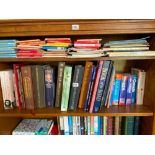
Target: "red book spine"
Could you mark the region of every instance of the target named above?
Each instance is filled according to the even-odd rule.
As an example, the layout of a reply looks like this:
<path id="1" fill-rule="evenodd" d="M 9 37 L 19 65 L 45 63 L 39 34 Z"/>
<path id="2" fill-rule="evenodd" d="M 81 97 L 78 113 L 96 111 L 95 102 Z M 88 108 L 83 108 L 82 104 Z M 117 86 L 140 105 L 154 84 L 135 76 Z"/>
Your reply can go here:
<path id="1" fill-rule="evenodd" d="M 69 40 L 48 40 L 45 42 L 50 43 L 71 43 L 71 41 Z"/>
<path id="2" fill-rule="evenodd" d="M 89 112 L 92 113 L 93 111 L 94 104 L 97 91 L 100 77 L 102 69 L 103 63 L 105 61 L 100 61 L 98 67 L 98 69 L 95 81 L 94 88 L 91 101 L 90 103 L 90 107 Z"/>
<path id="3" fill-rule="evenodd" d="M 101 47 L 101 45 L 99 44 L 74 44 L 74 47 L 79 48 L 92 48 L 97 49 Z"/>
<path id="4" fill-rule="evenodd" d="M 19 65 L 17 64 L 15 64 L 13 65 L 14 75 L 15 80 L 16 90 L 18 100 L 17 98 L 18 102 L 19 107 L 18 105 L 19 111 L 22 109 L 22 103 L 20 95 L 19 87 L 18 83 L 19 79 L 17 69 L 19 69 Z"/>
<path id="5" fill-rule="evenodd" d="M 99 44 L 101 42 L 98 40 L 78 40 L 73 43 L 75 44 Z"/>
<path id="6" fill-rule="evenodd" d="M 38 50 L 19 50 L 16 52 L 20 54 L 21 53 L 38 53 Z"/>
<path id="7" fill-rule="evenodd" d="M 113 117 L 109 116 L 110 117 L 106 117 L 108 118 L 107 123 L 107 135 L 113 135 Z"/>
<path id="8" fill-rule="evenodd" d="M 17 53 L 17 57 L 33 57 L 37 56 L 41 57 L 42 55 L 42 53 Z"/>

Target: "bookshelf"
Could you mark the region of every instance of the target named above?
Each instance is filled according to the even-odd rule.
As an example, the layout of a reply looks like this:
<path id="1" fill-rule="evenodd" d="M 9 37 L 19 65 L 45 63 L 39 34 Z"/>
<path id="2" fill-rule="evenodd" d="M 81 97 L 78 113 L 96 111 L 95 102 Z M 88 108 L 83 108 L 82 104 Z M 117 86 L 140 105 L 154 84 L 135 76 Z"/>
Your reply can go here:
<path id="1" fill-rule="evenodd" d="M 0 70 L 11 68 L 13 63 L 38 64 L 47 64 L 58 65 L 58 62 L 65 61 L 69 64 L 84 64 L 87 60 L 91 61 L 104 60 L 113 60 L 117 71 L 124 72 L 128 72 L 131 67 L 138 67 L 143 69 L 147 72 L 146 77 L 145 89 L 144 100 L 144 105 L 140 106 L 120 107 L 115 106 L 108 109 L 102 109 L 100 112 L 91 114 L 80 109 L 74 112 L 69 111 L 67 112 L 61 112 L 58 108 L 53 109 L 49 108 L 45 109 L 41 109 L 33 111 L 23 110 L 20 113 L 17 109 L 9 110 L 4 110 L 3 107 L 2 93 L 0 89 L 0 134 L 10 134 L 12 130 L 19 122 L 23 118 L 48 118 L 60 116 L 143 116 L 141 134 L 155 134 L 155 102 L 154 98 L 155 86 L 155 60 L 155 56 L 131 56 L 129 57 L 113 57 L 91 58 L 0 58 Z M 150 43 L 150 48 L 152 51 L 155 50 L 155 20 L 0 20 L 0 39 L 7 39 L 11 38 L 22 39 L 40 38 L 41 39 L 47 37 L 69 37 L 73 40 L 80 38 L 102 38 L 106 41 L 111 40 L 130 39 L 139 38 L 147 35 L 151 36 Z M 78 30 L 72 27 L 78 24 Z"/>

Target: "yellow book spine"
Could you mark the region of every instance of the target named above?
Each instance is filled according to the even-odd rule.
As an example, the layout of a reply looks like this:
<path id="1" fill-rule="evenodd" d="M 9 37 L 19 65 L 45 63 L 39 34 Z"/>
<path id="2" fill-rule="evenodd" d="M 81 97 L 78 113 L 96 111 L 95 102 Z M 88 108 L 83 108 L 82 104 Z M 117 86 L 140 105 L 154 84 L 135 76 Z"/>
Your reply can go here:
<path id="1" fill-rule="evenodd" d="M 47 43 L 46 46 L 56 46 L 67 47 L 71 44 L 69 43 Z"/>

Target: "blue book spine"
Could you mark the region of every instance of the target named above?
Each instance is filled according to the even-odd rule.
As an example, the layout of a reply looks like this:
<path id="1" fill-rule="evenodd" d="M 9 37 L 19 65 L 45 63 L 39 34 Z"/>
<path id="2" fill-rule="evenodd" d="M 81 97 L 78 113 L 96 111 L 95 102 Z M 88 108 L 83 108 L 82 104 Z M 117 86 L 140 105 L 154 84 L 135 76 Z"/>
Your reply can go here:
<path id="1" fill-rule="evenodd" d="M 76 119 L 77 131 L 77 135 L 81 135 L 81 131 L 80 120 L 80 116 L 77 116 Z"/>
<path id="2" fill-rule="evenodd" d="M 110 106 L 112 106 L 114 93 L 115 89 L 115 81 L 117 80 L 114 80 L 112 91 L 111 97 L 110 100 Z"/>
<path id="3" fill-rule="evenodd" d="M 46 66 L 45 69 L 45 96 L 46 106 L 49 107 L 54 107 L 55 90 L 54 75 L 54 69 L 49 66 Z"/>
<path id="4" fill-rule="evenodd" d="M 84 111 L 85 111 L 89 110 L 86 108 L 90 107 L 88 105 L 88 103 L 90 92 L 91 84 L 92 82 L 95 69 L 95 66 L 93 66 L 92 69 L 90 79 L 87 93 L 86 100 L 84 106 Z"/>
<path id="5" fill-rule="evenodd" d="M 72 116 L 68 116 L 68 120 L 69 130 L 69 135 L 73 135 L 73 123 Z"/>
<path id="6" fill-rule="evenodd" d="M 134 120 L 134 135 L 139 135 L 140 121 L 140 117 L 135 117 Z"/>
<path id="7" fill-rule="evenodd" d="M 14 50 L 10 51 L 6 51 L 8 52 L 2 51 L 0 51 L 0 55 L 1 55 L 4 54 L 2 55 L 12 54 L 16 54 L 16 51 Z"/>
<path id="8" fill-rule="evenodd" d="M 68 116 L 64 116 L 64 133 L 65 135 L 69 135 L 69 125 Z"/>
<path id="9" fill-rule="evenodd" d="M 132 105 L 135 105 L 136 104 L 136 100 L 137 86 L 138 80 L 138 76 L 134 75 L 131 76 L 133 76 L 132 81 Z"/>
<path id="10" fill-rule="evenodd" d="M 87 123 L 88 123 L 87 127 L 87 131 L 88 133 L 86 134 L 91 135 L 91 120 L 89 115 L 87 118 Z"/>
<path id="11" fill-rule="evenodd" d="M 0 43 L 6 43 L 4 44 L 10 43 L 14 43 L 15 44 L 17 40 L 11 39 L 9 40 L 0 40 Z"/>
<path id="12" fill-rule="evenodd" d="M 51 46 L 42 46 L 42 49 L 45 50 L 66 50 L 66 48 L 64 47 Z"/>
<path id="13" fill-rule="evenodd" d="M 96 135 L 100 135 L 101 134 L 100 131 L 101 126 L 100 122 L 100 118 L 102 117 L 98 116 L 97 115 L 98 119 L 98 134 Z"/>
<path id="14" fill-rule="evenodd" d="M 132 103 L 132 83 L 133 79 L 132 81 L 133 77 L 132 75 L 129 75 L 128 78 L 127 90 L 126 99 L 126 105 L 131 105 Z"/>
<path id="15" fill-rule="evenodd" d="M 127 90 L 128 79 L 128 75 L 123 75 L 122 80 L 120 92 L 119 105 L 125 105 L 126 98 Z"/>
<path id="16" fill-rule="evenodd" d="M 114 88 L 112 96 L 112 105 L 118 105 L 120 93 L 121 83 L 121 79 L 116 79 L 114 84 Z"/>
<path id="17" fill-rule="evenodd" d="M 4 49 L 9 47 L 13 47 L 11 48 L 16 47 L 16 44 L 14 43 L 0 43 L 0 48 L 4 48 Z"/>
<path id="18" fill-rule="evenodd" d="M 105 86 L 106 80 L 107 75 L 110 64 L 111 61 L 104 61 L 104 64 L 103 65 L 101 74 L 99 82 L 97 91 L 95 100 L 94 105 L 93 112 L 98 112 L 101 106 L 102 98 Z"/>
<path id="19" fill-rule="evenodd" d="M 100 124 L 99 122 L 100 126 L 100 135 L 103 135 L 103 118 L 104 117 L 100 116 Z"/>
<path id="20" fill-rule="evenodd" d="M 94 135 L 98 135 L 98 116 L 94 116 Z"/>
<path id="21" fill-rule="evenodd" d="M 90 89 L 88 97 L 88 102 L 85 108 L 83 109 L 86 111 L 90 110 L 89 109 L 90 104 L 93 90 L 94 82 L 96 74 L 96 67 L 94 67 L 92 80 L 91 83 Z"/>

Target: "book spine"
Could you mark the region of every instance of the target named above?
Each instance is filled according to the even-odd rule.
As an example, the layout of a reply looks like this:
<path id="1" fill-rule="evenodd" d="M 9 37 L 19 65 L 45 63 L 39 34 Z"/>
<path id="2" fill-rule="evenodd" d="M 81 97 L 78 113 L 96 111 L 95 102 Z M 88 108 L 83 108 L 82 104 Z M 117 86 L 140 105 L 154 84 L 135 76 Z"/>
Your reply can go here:
<path id="1" fill-rule="evenodd" d="M 136 116 L 138 117 L 134 117 L 134 129 L 133 134 L 135 135 L 139 135 L 140 125 L 140 117 Z"/>
<path id="2" fill-rule="evenodd" d="M 35 107 L 34 99 L 33 95 L 32 80 L 31 70 L 31 66 L 22 66 L 21 69 L 22 75 L 23 85 L 25 98 L 26 108 L 27 109 L 33 110 Z"/>
<path id="3" fill-rule="evenodd" d="M 98 88 L 96 93 L 96 97 L 94 103 L 93 112 L 98 112 L 99 108 L 100 110 L 101 104 L 101 103 L 104 91 L 105 91 L 105 87 L 107 75 L 109 69 L 110 63 L 110 61 L 104 61 L 104 62 L 101 73 L 100 78 L 98 85 Z"/>
<path id="4" fill-rule="evenodd" d="M 88 131 L 88 123 L 87 116 L 84 116 L 84 135 L 87 135 Z"/>
<path id="5" fill-rule="evenodd" d="M 93 65 L 93 63 L 91 62 L 86 62 L 85 69 L 84 68 L 84 73 L 82 82 L 81 91 L 80 95 L 78 108 L 84 108 L 84 102 L 85 104 L 88 88 L 88 87 L 90 79 L 91 72 Z"/>
<path id="6" fill-rule="evenodd" d="M 125 119 L 125 135 L 133 135 L 134 125 L 134 117 L 132 116 L 127 116 Z"/>
<path id="7" fill-rule="evenodd" d="M 119 120 L 119 135 L 123 134 L 122 133 L 122 117 L 120 115 Z"/>
<path id="8" fill-rule="evenodd" d="M 98 135 L 98 116 L 94 116 L 94 135 Z"/>
<path id="9" fill-rule="evenodd" d="M 45 76 L 44 74 L 45 78 L 44 77 L 45 81 L 45 98 L 46 106 L 49 107 L 54 107 L 55 92 L 55 88 L 54 77 L 54 69 L 49 66 L 44 66 L 44 72 Z"/>
<path id="10" fill-rule="evenodd" d="M 81 135 L 81 131 L 80 120 L 80 116 L 76 116 L 76 125 L 77 129 L 76 132 L 77 130 L 77 135 Z"/>
<path id="11" fill-rule="evenodd" d="M 132 75 L 133 79 L 132 77 L 132 105 L 135 105 L 136 103 L 136 93 L 137 87 L 138 77 L 136 75 Z"/>
<path id="12" fill-rule="evenodd" d="M 96 95 L 99 82 L 99 79 L 101 74 L 103 63 L 103 61 L 100 61 L 98 67 L 97 73 L 94 85 L 94 89 L 92 95 L 92 99 L 91 99 L 89 112 L 92 113 L 93 111 L 95 99 Z"/>
<path id="13" fill-rule="evenodd" d="M 91 116 L 88 116 L 87 119 L 88 126 L 87 124 L 88 128 L 88 130 L 86 131 L 88 131 L 87 135 L 91 135 Z"/>
<path id="14" fill-rule="evenodd" d="M 90 87 L 90 90 L 88 96 L 88 102 L 84 110 L 85 111 L 89 111 L 90 104 L 93 91 L 95 78 L 96 76 L 96 67 L 94 67 L 93 75 Z"/>
<path id="15" fill-rule="evenodd" d="M 63 119 L 64 117 L 64 133 L 65 135 L 69 135 L 69 129 L 68 116 L 64 116 Z"/>
<path id="16" fill-rule="evenodd" d="M 122 80 L 120 92 L 119 104 L 120 106 L 124 106 L 125 104 L 126 97 L 127 91 L 128 75 L 127 77 L 127 75 L 123 75 Z"/>
<path id="17" fill-rule="evenodd" d="M 115 119 L 115 128 L 114 133 L 115 135 L 119 135 L 119 116 L 116 116 Z"/>
<path id="18" fill-rule="evenodd" d="M 77 109 L 77 105 L 79 97 L 81 86 L 83 77 L 84 67 L 79 65 L 75 66 L 75 69 L 72 83 L 71 90 L 69 105 L 69 109 L 71 110 L 75 110 Z"/>
<path id="19" fill-rule="evenodd" d="M 133 79 L 132 81 L 132 75 L 129 75 L 128 78 L 127 88 L 126 99 L 126 105 L 131 105 L 132 103 L 132 83 Z"/>
<path id="20" fill-rule="evenodd" d="M 70 90 L 71 79 L 72 71 L 72 67 L 68 66 L 65 66 L 64 70 L 63 85 L 62 95 L 61 104 L 61 111 L 67 111 L 68 105 L 69 96 Z"/>
<path id="21" fill-rule="evenodd" d="M 61 101 L 62 92 L 63 78 L 64 72 L 65 62 L 59 62 L 58 69 L 57 84 L 56 94 L 55 107 L 60 107 Z"/>
<path id="22" fill-rule="evenodd" d="M 68 120 L 69 130 L 69 135 L 73 135 L 73 121 L 72 116 L 68 116 Z"/>
<path id="23" fill-rule="evenodd" d="M 100 135 L 103 135 L 103 124 L 104 126 L 103 122 L 104 124 L 103 119 L 103 118 L 104 117 L 100 116 Z"/>
<path id="24" fill-rule="evenodd" d="M 90 134 L 93 135 L 94 135 L 94 116 L 91 116 L 90 119 Z"/>
<path id="25" fill-rule="evenodd" d="M 107 120 L 107 135 L 113 135 L 113 117 L 109 116 Z"/>
<path id="26" fill-rule="evenodd" d="M 84 123 L 84 117 L 80 116 L 80 123 L 81 131 L 81 135 L 85 135 L 85 129 L 84 126 L 85 128 Z"/>
<path id="27" fill-rule="evenodd" d="M 115 83 L 113 95 L 112 105 L 118 105 L 119 101 L 120 94 L 121 84 L 122 80 L 121 82 L 122 78 L 123 75 L 122 74 L 116 74 L 116 78 Z"/>
<path id="28" fill-rule="evenodd" d="M 106 135 L 107 135 L 107 118 L 109 118 L 105 116 L 103 119 L 104 123 L 103 124 L 103 134 Z"/>
<path id="29" fill-rule="evenodd" d="M 75 130 L 77 130 L 76 125 L 76 116 L 73 116 L 73 135 L 76 135 L 77 131 Z"/>

